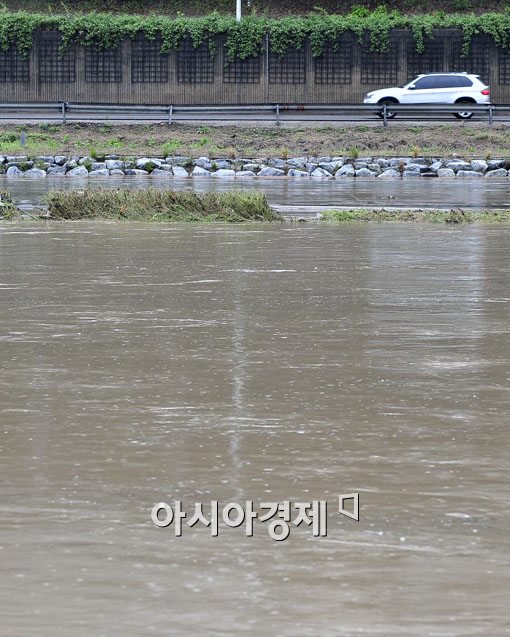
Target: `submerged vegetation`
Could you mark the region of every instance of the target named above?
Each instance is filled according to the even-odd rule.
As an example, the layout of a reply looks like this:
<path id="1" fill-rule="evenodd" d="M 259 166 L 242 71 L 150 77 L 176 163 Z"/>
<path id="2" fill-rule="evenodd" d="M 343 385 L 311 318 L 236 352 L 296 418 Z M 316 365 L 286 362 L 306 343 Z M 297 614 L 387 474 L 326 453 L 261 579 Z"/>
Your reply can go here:
<path id="1" fill-rule="evenodd" d="M 265 195 L 258 193 L 235 192 L 225 193 L 197 193 L 189 191 L 114 189 L 88 189 L 71 191 L 54 191 L 47 194 L 45 200 L 47 208 L 30 213 L 18 209 L 13 203 L 9 193 L 0 191 L 0 221 L 41 220 L 55 220 L 68 221 L 85 220 L 163 222 L 225 222 L 229 223 L 282 221 L 286 219 L 268 205 Z M 300 221 L 342 222 L 396 222 L 456 224 L 476 223 L 481 224 L 510 223 L 510 210 L 465 210 L 458 208 L 448 210 L 426 209 L 345 208 L 327 210 L 317 216 L 299 217 Z"/>
<path id="2" fill-rule="evenodd" d="M 207 43 L 212 56 L 220 38 L 224 39 L 228 60 L 243 59 L 260 54 L 266 35 L 268 35 L 271 53 L 283 55 L 292 48 L 299 47 L 309 38 L 313 56 L 321 55 L 327 43 L 337 46 L 339 36 L 347 32 L 352 32 L 360 42 L 366 42 L 370 49 L 380 51 L 387 50 L 391 30 L 396 29 L 411 29 L 417 53 L 423 51 L 426 38 L 432 36 L 433 29 L 457 29 L 462 32 L 464 43 L 463 52 L 467 55 L 473 35 L 485 34 L 493 38 L 497 45 L 508 49 L 510 45 L 510 12 L 490 12 L 477 15 L 470 13 L 446 13 L 442 11 L 425 14 L 405 14 L 382 5 L 372 11 L 362 6 L 354 6 L 349 13 L 333 15 L 320 11 L 304 16 L 290 16 L 277 19 L 264 16 L 248 15 L 238 23 L 232 15 L 223 15 L 216 11 L 201 17 L 178 16 L 98 13 L 68 13 L 62 14 L 3 11 L 0 15 L 0 49 L 6 50 L 15 45 L 23 55 L 27 55 L 32 47 L 36 30 L 59 31 L 62 41 L 62 51 L 74 43 L 106 49 L 118 47 L 123 40 L 136 38 L 142 32 L 151 40 L 160 39 L 162 53 L 177 49 L 187 38 L 195 48 Z"/>
<path id="3" fill-rule="evenodd" d="M 189 191 L 119 189 L 78 190 L 49 192 L 45 199 L 48 206 L 49 218 L 63 220 L 79 220 L 90 219 L 171 222 L 233 222 L 260 221 L 282 221 L 281 217 L 270 208 L 264 195 L 260 193 L 231 192 L 225 193 L 197 193 Z"/>
<path id="4" fill-rule="evenodd" d="M 370 222 L 390 222 L 441 223 L 457 224 L 462 223 L 510 223 L 510 210 L 471 210 L 467 211 L 459 208 L 448 210 L 421 210 L 417 209 L 411 210 L 390 210 L 384 209 L 353 209 L 331 210 L 325 211 L 322 216 L 323 221 L 340 222 L 351 222 L 355 221 Z"/>
<path id="5" fill-rule="evenodd" d="M 0 190 L 0 219 L 6 220 L 10 220 L 15 218 L 19 215 L 19 211 L 17 207 L 12 203 L 12 199 L 10 193 Z"/>

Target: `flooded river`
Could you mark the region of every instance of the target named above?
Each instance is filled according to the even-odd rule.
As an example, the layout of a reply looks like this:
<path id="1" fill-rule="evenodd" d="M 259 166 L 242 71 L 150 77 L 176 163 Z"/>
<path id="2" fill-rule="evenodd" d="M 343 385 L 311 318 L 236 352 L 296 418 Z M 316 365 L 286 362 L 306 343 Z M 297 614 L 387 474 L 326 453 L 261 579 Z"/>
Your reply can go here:
<path id="1" fill-rule="evenodd" d="M 0 189 L 11 191 L 15 203 L 41 203 L 45 194 L 50 190 L 85 188 L 145 188 L 152 187 L 165 189 L 207 191 L 255 190 L 264 192 L 272 205 L 364 206 L 441 208 L 446 207 L 479 208 L 509 208 L 508 179 L 485 179 L 481 180 L 408 178 L 392 180 L 370 179 L 312 179 L 286 178 L 173 178 L 116 177 L 94 178 L 51 178 L 33 180 L 21 178 L 10 179 L 0 175 Z"/>
<path id="2" fill-rule="evenodd" d="M 1 478 L 0 553 L 0 634 L 15 637 L 237 635 L 415 637 L 501 636 L 510 634 L 507 593 L 510 589 L 509 390 L 510 227 L 375 226 L 355 224 L 339 227 L 310 224 L 173 226 L 97 223 L 0 225 Z M 314 537 L 313 526 L 290 524 L 290 536 L 282 542 L 269 537 L 269 521 L 253 520 L 253 537 L 246 536 L 246 525 L 231 529 L 221 518 L 217 538 L 203 525 L 159 528 L 150 519 L 154 503 L 181 501 L 190 518 L 195 502 L 218 503 L 327 501 L 327 536 Z M 360 493 L 359 522 L 338 513 L 338 495 Z"/>

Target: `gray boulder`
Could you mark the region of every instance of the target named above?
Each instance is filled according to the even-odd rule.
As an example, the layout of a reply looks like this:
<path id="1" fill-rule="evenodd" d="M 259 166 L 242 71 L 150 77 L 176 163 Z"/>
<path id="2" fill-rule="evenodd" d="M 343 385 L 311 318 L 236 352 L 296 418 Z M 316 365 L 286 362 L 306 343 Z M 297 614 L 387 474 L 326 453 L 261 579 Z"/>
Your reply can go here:
<path id="1" fill-rule="evenodd" d="M 236 172 L 232 169 L 227 169 L 221 168 L 216 171 L 212 173 L 211 174 L 212 177 L 223 178 L 228 178 L 235 177 Z"/>
<path id="2" fill-rule="evenodd" d="M 288 163 L 284 160 L 279 158 L 271 158 L 268 162 L 268 166 L 275 168 L 277 168 L 283 170 L 286 168 L 287 164 Z"/>
<path id="3" fill-rule="evenodd" d="M 8 168 L 7 169 L 6 173 L 7 177 L 20 177 L 24 174 L 23 173 L 17 166 L 13 165 Z"/>
<path id="4" fill-rule="evenodd" d="M 316 178 L 331 178 L 332 176 L 331 172 L 323 168 L 317 167 L 310 175 L 311 177 Z"/>
<path id="5" fill-rule="evenodd" d="M 390 160 L 389 165 L 389 166 L 393 168 L 397 168 L 401 165 L 406 165 L 412 161 L 410 158 L 402 157 L 400 158 L 394 158 Z"/>
<path id="6" fill-rule="evenodd" d="M 485 175 L 486 178 L 500 178 L 507 177 L 508 173 L 507 169 L 501 168 L 497 168 L 497 169 L 486 172 Z"/>
<path id="7" fill-rule="evenodd" d="M 154 165 L 154 166 L 158 168 L 161 166 L 162 162 L 160 159 L 143 157 L 145 158 L 143 158 L 137 159 L 135 164 L 137 169 L 139 169 L 146 170 L 148 166 Z"/>
<path id="8" fill-rule="evenodd" d="M 450 161 L 446 164 L 446 168 L 449 168 L 453 170 L 457 173 L 460 170 L 470 170 L 471 168 L 471 164 L 467 162 L 459 160 L 453 160 L 455 161 Z"/>
<path id="9" fill-rule="evenodd" d="M 482 160 L 474 160 L 472 161 L 471 162 L 471 169 L 477 172 L 484 173 L 488 170 L 488 165 L 486 161 Z"/>
<path id="10" fill-rule="evenodd" d="M 354 177 L 355 173 L 355 169 L 354 168 L 351 164 L 346 164 L 340 168 L 335 174 L 335 177 Z"/>
<path id="11" fill-rule="evenodd" d="M 436 172 L 443 167 L 443 162 L 441 161 L 434 161 L 429 167 L 429 171 L 434 172 Z"/>
<path id="12" fill-rule="evenodd" d="M 105 169 L 106 167 L 106 163 L 104 162 L 93 162 L 91 165 L 91 171 L 95 171 Z"/>
<path id="13" fill-rule="evenodd" d="M 403 177 L 419 177 L 421 174 L 421 169 L 419 166 L 407 165 L 402 173 Z"/>
<path id="14" fill-rule="evenodd" d="M 162 170 L 159 168 L 155 168 L 151 173 L 151 177 L 158 178 L 168 178 L 172 177 L 171 167 L 170 171 L 166 170 Z"/>
<path id="15" fill-rule="evenodd" d="M 26 178 L 41 178 L 46 177 L 46 171 L 38 168 L 32 168 L 28 170 L 22 175 Z"/>
<path id="16" fill-rule="evenodd" d="M 285 174 L 283 170 L 275 168 L 269 166 L 265 166 L 267 167 L 262 168 L 258 174 L 260 176 L 272 176 L 270 177 L 282 176 Z"/>
<path id="17" fill-rule="evenodd" d="M 28 158 L 27 156 L 7 156 L 6 159 L 8 163 L 23 163 L 27 162 Z"/>
<path id="18" fill-rule="evenodd" d="M 305 168 L 307 162 L 307 158 L 305 157 L 295 157 L 297 158 L 292 158 L 287 161 L 287 164 L 293 168 L 299 169 L 302 170 Z"/>
<path id="19" fill-rule="evenodd" d="M 236 178 L 253 177 L 257 176 L 255 175 L 257 174 L 252 171 L 244 170 L 236 173 Z"/>
<path id="20" fill-rule="evenodd" d="M 188 176 L 188 172 L 184 167 L 176 165 L 174 165 L 173 168 L 173 172 L 174 176 L 179 177 L 186 177 Z"/>
<path id="21" fill-rule="evenodd" d="M 144 176 L 149 174 L 148 171 L 141 169 L 137 169 L 129 168 L 124 170 L 124 174 L 126 175 L 133 176 Z"/>
<path id="22" fill-rule="evenodd" d="M 70 170 L 66 173 L 66 177 L 79 177 L 88 176 L 89 173 L 86 167 L 82 165 L 83 166 L 78 166 Z"/>
<path id="23" fill-rule="evenodd" d="M 165 158 L 165 162 L 170 165 L 173 166 L 183 166 L 191 162 L 190 158 L 185 156 L 169 156 Z"/>
<path id="24" fill-rule="evenodd" d="M 212 164 L 216 165 L 215 166 L 216 170 L 221 169 L 230 169 L 232 168 L 232 164 L 233 163 L 228 160 L 217 159 L 212 161 Z"/>
<path id="25" fill-rule="evenodd" d="M 483 177 L 483 173 L 477 172 L 470 170 L 459 170 L 456 174 L 457 179 L 458 178 L 466 178 L 470 179 L 475 178 L 479 178 Z"/>
<path id="26" fill-rule="evenodd" d="M 123 161 L 116 159 L 107 159 L 105 163 L 105 167 L 109 170 L 119 169 L 123 169 L 124 167 L 124 161 Z"/>
<path id="27" fill-rule="evenodd" d="M 62 155 L 60 156 L 55 156 L 54 161 L 54 163 L 61 166 L 65 164 L 67 159 L 67 157 Z"/>
<path id="28" fill-rule="evenodd" d="M 378 177 L 378 178 L 385 179 L 392 179 L 399 178 L 401 177 L 401 173 L 391 168 L 390 168 L 382 172 Z"/>
<path id="29" fill-rule="evenodd" d="M 49 168 L 47 172 L 48 177 L 49 176 L 65 176 L 66 170 L 65 166 L 59 165 L 54 165 Z"/>
<path id="30" fill-rule="evenodd" d="M 308 172 L 304 170 L 302 170 L 295 168 L 290 168 L 288 172 L 288 176 L 293 177 L 308 177 L 310 176 Z"/>
<path id="31" fill-rule="evenodd" d="M 88 172 L 89 177 L 100 177 L 109 176 L 110 173 L 108 169 L 104 168 L 103 169 L 93 170 L 89 173 Z"/>
<path id="32" fill-rule="evenodd" d="M 33 167 L 34 165 L 33 161 L 27 161 L 25 162 L 9 162 L 6 164 L 6 168 L 13 166 L 17 167 L 22 170 L 26 170 Z"/>
<path id="33" fill-rule="evenodd" d="M 242 170 L 245 171 L 251 171 L 256 173 L 260 171 L 263 166 L 263 165 L 256 163 L 246 163 L 245 165 L 244 163 Z"/>
<path id="34" fill-rule="evenodd" d="M 355 171 L 356 178 L 357 177 L 376 177 L 377 173 L 368 169 L 369 168 L 361 168 Z"/>
<path id="35" fill-rule="evenodd" d="M 495 170 L 500 168 L 504 168 L 504 163 L 506 163 L 502 160 L 490 160 L 486 163 L 488 163 L 488 169 L 491 170 Z"/>
<path id="36" fill-rule="evenodd" d="M 202 168 L 207 170 L 211 170 L 211 161 L 209 158 L 205 157 L 201 157 L 193 161 L 194 165 L 194 166 Z"/>
<path id="37" fill-rule="evenodd" d="M 199 166 L 195 166 L 191 174 L 195 177 L 208 177 L 212 174 L 207 170 Z"/>
<path id="38" fill-rule="evenodd" d="M 450 178 L 455 177 L 455 173 L 453 169 L 449 168 L 441 168 L 437 170 L 437 176 L 441 178 Z"/>
<path id="39" fill-rule="evenodd" d="M 109 171 L 110 176 L 124 176 L 124 171 L 120 169 L 113 169 Z"/>
<path id="40" fill-rule="evenodd" d="M 408 171 L 417 171 L 421 173 L 429 171 L 428 170 L 428 166 L 424 164 L 419 164 L 414 162 L 410 162 L 405 166 L 405 170 Z"/>
<path id="41" fill-rule="evenodd" d="M 331 161 L 329 162 L 320 162 L 318 166 L 318 168 L 328 171 L 330 174 L 334 174 L 336 170 L 343 166 L 343 162 L 335 162 Z"/>

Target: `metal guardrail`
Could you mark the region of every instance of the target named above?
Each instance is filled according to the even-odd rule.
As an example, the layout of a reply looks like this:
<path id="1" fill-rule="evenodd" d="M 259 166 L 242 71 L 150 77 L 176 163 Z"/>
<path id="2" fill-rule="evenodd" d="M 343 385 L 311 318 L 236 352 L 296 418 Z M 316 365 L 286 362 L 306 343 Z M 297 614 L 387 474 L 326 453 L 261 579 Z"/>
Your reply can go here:
<path id="1" fill-rule="evenodd" d="M 496 121 L 510 121 L 510 105 L 478 105 L 474 104 L 452 105 L 410 105 L 394 104 L 381 106 L 360 104 L 328 105 L 309 104 L 305 105 L 272 104 L 262 105 L 187 106 L 175 105 L 131 105 L 87 104 L 61 101 L 52 103 L 0 103 L 0 120 L 57 120 L 64 124 L 68 122 L 93 121 L 109 122 L 122 121 L 164 121 L 170 125 L 176 121 L 187 121 L 223 119 L 230 120 L 236 115 L 237 121 L 247 121 L 255 119 L 274 121 L 278 127 L 282 121 L 308 121 L 312 122 L 339 121 L 373 121 L 378 114 L 384 127 L 388 126 L 393 113 L 412 119 L 437 120 L 440 116 L 451 115 L 459 112 L 469 112 L 482 117 L 491 125 Z"/>

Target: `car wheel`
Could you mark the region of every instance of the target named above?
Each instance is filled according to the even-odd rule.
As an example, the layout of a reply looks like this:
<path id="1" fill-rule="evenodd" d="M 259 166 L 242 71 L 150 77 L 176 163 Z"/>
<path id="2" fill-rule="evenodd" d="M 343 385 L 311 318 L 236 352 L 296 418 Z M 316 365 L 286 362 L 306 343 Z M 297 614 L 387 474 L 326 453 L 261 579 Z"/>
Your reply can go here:
<path id="1" fill-rule="evenodd" d="M 388 107 L 399 103 L 395 99 L 386 98 L 381 100 L 378 103 L 381 107 L 385 105 Z M 396 112 L 391 110 L 387 109 L 386 114 L 387 119 L 392 119 L 396 116 Z M 383 119 L 384 115 L 382 109 L 376 114 Z"/>
<path id="2" fill-rule="evenodd" d="M 459 119 L 468 119 L 472 117 L 474 113 L 466 110 L 463 110 L 458 112 L 454 113 L 454 117 L 455 117 Z M 461 105 L 466 105 L 465 107 L 466 109 L 468 104 L 469 105 L 473 104 L 474 103 L 469 100 L 459 100 L 459 101 L 455 103 Z"/>

